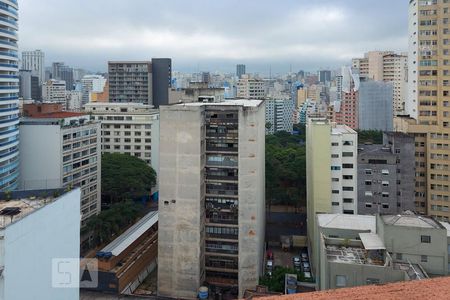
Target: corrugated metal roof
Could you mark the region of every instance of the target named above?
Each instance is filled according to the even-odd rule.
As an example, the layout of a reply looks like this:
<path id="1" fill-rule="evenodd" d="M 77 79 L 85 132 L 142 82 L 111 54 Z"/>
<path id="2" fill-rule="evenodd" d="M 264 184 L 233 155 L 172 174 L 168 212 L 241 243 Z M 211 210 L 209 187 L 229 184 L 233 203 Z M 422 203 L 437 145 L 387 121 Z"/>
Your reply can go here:
<path id="1" fill-rule="evenodd" d="M 117 256 L 133 243 L 136 240 L 150 228 L 158 221 L 158 211 L 153 211 L 144 216 L 144 217 L 131 227 L 127 230 L 121 235 L 100 251 L 103 252 L 111 252 L 113 256 Z"/>

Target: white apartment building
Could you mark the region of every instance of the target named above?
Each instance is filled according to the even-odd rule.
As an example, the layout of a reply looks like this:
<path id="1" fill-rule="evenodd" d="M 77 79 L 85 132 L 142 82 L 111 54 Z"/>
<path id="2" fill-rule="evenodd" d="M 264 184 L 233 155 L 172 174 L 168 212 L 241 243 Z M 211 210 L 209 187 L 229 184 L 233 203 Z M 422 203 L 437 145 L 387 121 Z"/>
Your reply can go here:
<path id="1" fill-rule="evenodd" d="M 267 94 L 267 87 L 265 81 L 261 79 L 253 78 L 249 75 L 242 75 L 240 80 L 238 80 L 237 85 L 237 98 L 250 99 L 264 99 Z"/>
<path id="2" fill-rule="evenodd" d="M 66 104 L 66 82 L 61 80 L 50 79 L 43 84 L 42 89 L 42 97 L 43 101 Z"/>
<path id="3" fill-rule="evenodd" d="M 91 121 L 89 115 L 69 112 L 56 112 L 32 118 L 25 118 L 21 120 L 20 127 L 20 189 L 37 189 L 48 188 L 81 187 L 81 204 L 82 226 L 87 218 L 100 212 L 101 198 L 101 173 L 100 122 Z"/>
<path id="4" fill-rule="evenodd" d="M 118 153 L 127 154 L 138 157 L 153 167 L 157 173 L 159 170 L 159 110 L 153 109 L 151 105 L 147 105 L 140 103 L 89 103 L 84 106 L 86 112 L 90 113 L 93 120 L 101 122 L 102 134 L 102 153 Z"/>
<path id="5" fill-rule="evenodd" d="M 91 101 L 90 96 L 91 92 L 103 92 L 107 79 L 100 75 L 86 75 L 81 79 L 82 91 L 82 103 L 83 105 Z"/>
<path id="6" fill-rule="evenodd" d="M 55 190 L 37 190 L 13 192 L 9 194 L 0 193 L 0 199 L 9 199 L 0 201 L 0 268 L 1 272 L 0 281 L 0 300 L 44 299 L 49 300 L 78 300 L 80 297 L 78 288 L 57 288 L 58 283 L 63 283 L 68 279 L 64 273 L 63 278 L 59 277 L 51 278 L 58 275 L 55 269 L 54 259 L 62 258 L 66 260 L 80 258 L 80 190 L 76 189 L 68 192 L 62 189 Z M 74 280 L 78 280 L 79 268 L 74 268 L 72 275 Z M 67 271 L 68 263 L 61 268 Z"/>
<path id="7" fill-rule="evenodd" d="M 266 134 L 274 134 L 275 132 L 284 131 L 292 133 L 293 129 L 294 119 L 295 104 L 293 99 L 288 97 L 284 99 L 265 99 L 266 109 Z"/>
<path id="8" fill-rule="evenodd" d="M 331 203 L 332 213 L 357 214 L 358 198 L 357 188 L 358 184 L 357 179 L 358 136 L 356 131 L 345 125 L 338 125 L 332 124 L 331 133 Z"/>
<path id="9" fill-rule="evenodd" d="M 82 108 L 82 93 L 81 91 L 71 90 L 70 91 L 66 91 L 66 109 L 70 111 L 80 111 Z"/>
<path id="10" fill-rule="evenodd" d="M 39 85 L 43 85 L 42 84 L 45 80 L 45 55 L 43 51 L 39 50 L 35 50 L 33 51 L 23 51 L 22 54 L 21 69 L 23 70 L 27 70 L 31 71 L 33 76 L 38 76 L 39 80 Z"/>
<path id="11" fill-rule="evenodd" d="M 158 295 L 175 298 L 196 299 L 199 287 L 208 282 L 211 293 L 219 292 L 224 286 L 230 289 L 236 299 L 243 297 L 244 291 L 256 287 L 263 272 L 265 223 L 265 120 L 264 101 L 256 100 L 231 100 L 219 103 L 190 103 L 167 106 L 161 106 L 160 183 L 158 253 Z"/>

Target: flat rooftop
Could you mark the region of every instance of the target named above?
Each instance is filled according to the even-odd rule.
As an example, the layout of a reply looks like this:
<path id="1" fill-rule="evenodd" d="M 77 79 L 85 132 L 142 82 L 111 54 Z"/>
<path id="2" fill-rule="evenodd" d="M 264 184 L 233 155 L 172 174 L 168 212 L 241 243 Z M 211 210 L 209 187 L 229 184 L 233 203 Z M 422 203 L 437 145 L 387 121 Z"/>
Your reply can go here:
<path id="1" fill-rule="evenodd" d="M 44 190 L 17 192 L 13 192 L 10 194 L 4 193 L 0 193 L 0 228 L 4 228 L 13 223 L 31 214 L 35 211 L 53 202 L 66 192 L 60 189 L 56 189 L 54 190 Z M 11 200 L 5 200 L 9 198 Z"/>
<path id="2" fill-rule="evenodd" d="M 351 230 L 369 231 L 376 234 L 376 217 L 369 215 L 360 215 L 338 214 L 318 214 L 317 217 L 319 227 L 326 228 L 344 229 Z"/>
<path id="3" fill-rule="evenodd" d="M 154 211 L 149 213 L 142 218 L 136 223 L 117 238 L 101 250 L 100 252 L 108 253 L 109 252 L 114 256 L 118 256 L 149 229 L 158 222 L 158 211 Z"/>
<path id="4" fill-rule="evenodd" d="M 416 215 L 412 214 L 408 214 L 406 215 L 385 215 L 381 217 L 384 223 L 388 225 L 398 226 L 411 227 L 419 228 L 440 229 L 446 229 L 443 225 L 435 220 L 429 217 Z"/>
<path id="5" fill-rule="evenodd" d="M 327 258 L 329 262 L 334 262 L 354 264 L 368 264 L 368 261 L 365 249 L 363 248 L 352 247 L 348 247 L 333 245 L 327 245 L 326 250 Z"/>
<path id="6" fill-rule="evenodd" d="M 357 134 L 357 132 L 351 128 L 345 125 L 335 125 L 335 127 L 332 127 L 332 134 Z"/>
<path id="7" fill-rule="evenodd" d="M 194 107 L 203 106 L 234 106 L 253 107 L 257 107 L 263 103 L 263 100 L 243 99 L 237 99 L 233 100 L 226 100 L 222 102 L 214 102 L 208 103 L 198 102 L 194 102 L 175 104 L 175 106 L 196 106 Z"/>

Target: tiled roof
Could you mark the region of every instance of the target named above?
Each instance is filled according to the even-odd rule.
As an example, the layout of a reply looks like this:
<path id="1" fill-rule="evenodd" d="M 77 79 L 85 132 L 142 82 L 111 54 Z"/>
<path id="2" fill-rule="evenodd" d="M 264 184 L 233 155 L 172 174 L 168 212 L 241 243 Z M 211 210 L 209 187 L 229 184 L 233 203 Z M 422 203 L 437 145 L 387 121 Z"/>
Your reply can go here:
<path id="1" fill-rule="evenodd" d="M 86 113 L 72 112 L 54 112 L 52 113 L 42 114 L 33 116 L 32 118 L 33 118 L 52 119 L 53 118 L 57 119 L 61 118 L 65 118 L 76 117 L 86 115 Z"/>
<path id="2" fill-rule="evenodd" d="M 363 300 L 377 300 L 381 299 L 386 300 L 401 300 L 406 299 L 411 300 L 434 299 L 432 300 L 450 299 L 450 277 L 442 277 L 440 278 L 416 281 L 409 281 L 379 285 L 374 285 L 323 291 L 322 292 L 304 293 L 282 296 L 261 298 L 259 299 L 276 300 L 329 300 L 334 299 Z"/>

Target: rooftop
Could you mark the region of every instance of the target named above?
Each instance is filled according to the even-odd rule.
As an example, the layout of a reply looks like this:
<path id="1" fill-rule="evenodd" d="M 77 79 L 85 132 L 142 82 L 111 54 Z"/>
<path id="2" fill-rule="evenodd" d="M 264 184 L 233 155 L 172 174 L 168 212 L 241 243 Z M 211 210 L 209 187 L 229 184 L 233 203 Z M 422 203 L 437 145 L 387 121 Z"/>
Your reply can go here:
<path id="1" fill-rule="evenodd" d="M 444 229 L 445 227 L 440 223 L 433 219 L 429 217 L 412 214 L 405 214 L 401 215 L 385 215 L 381 217 L 384 223 L 388 225 L 401 226 L 410 227 L 436 229 Z"/>
<path id="2" fill-rule="evenodd" d="M 381 299 L 386 300 L 401 300 L 405 299 L 412 300 L 417 300 L 428 299 L 441 300 L 448 299 L 448 295 L 450 294 L 450 277 L 442 277 L 438 278 L 416 281 L 405 281 L 380 285 L 371 285 L 349 288 L 345 288 L 334 290 L 330 290 L 318 292 L 295 294 L 291 295 L 260 298 L 266 300 L 327 300 L 341 299 L 356 300 L 377 300 Z"/>
<path id="3" fill-rule="evenodd" d="M 135 224 L 127 230 L 121 235 L 101 250 L 100 252 L 106 253 L 110 252 L 114 256 L 118 256 L 135 241 L 158 221 L 158 212 L 154 211 L 147 214 Z"/>
<path id="4" fill-rule="evenodd" d="M 86 115 L 86 113 L 74 112 L 63 111 L 59 112 L 55 112 L 37 115 L 36 115 L 30 118 L 45 119 L 58 119 L 75 117 L 82 116 Z"/>
<path id="5" fill-rule="evenodd" d="M 351 128 L 345 125 L 334 125 L 332 128 L 332 134 L 357 134 L 357 132 Z"/>
<path id="6" fill-rule="evenodd" d="M 65 190 L 61 189 L 54 189 L 50 190 L 19 191 L 9 193 L 5 192 L 0 192 L 0 209 L 0 229 L 4 228 L 13 223 L 18 221 L 50 203 L 54 202 L 60 195 L 65 193 Z"/>
<path id="7" fill-rule="evenodd" d="M 317 217 L 319 227 L 326 228 L 346 229 L 351 230 L 367 230 L 373 233 L 376 233 L 376 220 L 375 216 L 365 215 L 359 215 L 337 214 L 318 214 Z"/>
<path id="8" fill-rule="evenodd" d="M 360 233 L 359 236 L 366 250 L 384 250 L 386 249 L 384 243 L 377 234 L 373 233 Z"/>
<path id="9" fill-rule="evenodd" d="M 228 100 L 221 102 L 214 102 L 208 103 L 199 102 L 185 103 L 177 104 L 174 106 L 206 106 L 236 106 L 253 107 L 257 107 L 263 103 L 263 100 L 238 99 L 234 99 L 236 100 Z"/>
<path id="10" fill-rule="evenodd" d="M 450 237 L 450 223 L 446 222 L 444 222 L 440 221 L 440 224 L 444 227 L 446 228 L 447 232 L 447 237 Z"/>

